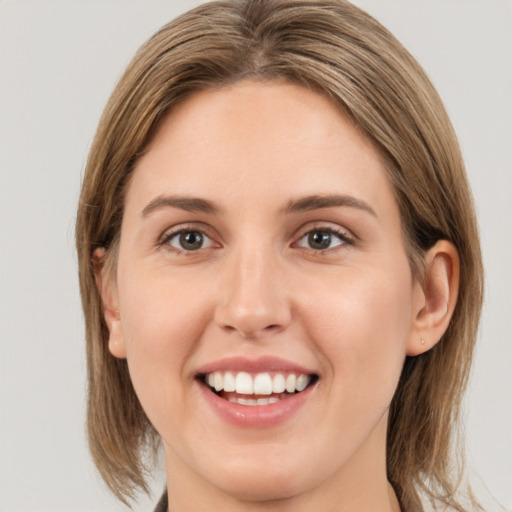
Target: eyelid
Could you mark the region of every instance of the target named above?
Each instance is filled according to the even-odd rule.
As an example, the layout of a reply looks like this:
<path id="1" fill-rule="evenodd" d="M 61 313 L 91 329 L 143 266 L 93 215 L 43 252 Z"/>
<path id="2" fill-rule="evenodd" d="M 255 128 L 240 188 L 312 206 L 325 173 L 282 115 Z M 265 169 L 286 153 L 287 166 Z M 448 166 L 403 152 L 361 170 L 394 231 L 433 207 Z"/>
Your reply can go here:
<path id="1" fill-rule="evenodd" d="M 357 236 L 353 234 L 350 230 L 339 225 L 326 221 L 317 221 L 309 223 L 297 230 L 292 246 L 296 246 L 303 237 L 312 231 L 320 231 L 329 232 L 340 238 L 344 243 L 338 245 L 333 248 L 324 250 L 310 249 L 310 250 L 318 253 L 327 252 L 341 246 L 354 245 L 357 241 Z M 173 237 L 181 233 L 189 231 L 197 231 L 209 239 L 212 243 L 218 247 L 223 245 L 216 241 L 216 236 L 212 233 L 212 229 L 201 223 L 184 223 L 166 229 L 158 239 L 156 245 L 161 248 L 166 245 L 175 252 L 186 253 L 191 254 L 202 250 L 192 251 L 181 250 L 167 243 Z M 209 249 L 212 246 L 203 248 Z"/>
<path id="2" fill-rule="evenodd" d="M 203 224 L 191 223 L 187 223 L 181 224 L 166 229 L 158 239 L 156 245 L 160 247 L 168 246 L 169 250 L 180 253 L 189 253 L 200 252 L 202 248 L 195 251 L 180 250 L 180 249 L 172 246 L 168 243 L 170 239 L 184 232 L 196 232 L 200 233 L 211 241 L 213 246 L 214 245 L 220 248 L 221 244 L 215 241 L 215 236 L 210 232 L 213 231 Z M 211 248 L 206 246 L 205 249 Z"/>
<path id="3" fill-rule="evenodd" d="M 324 251 L 316 249 L 309 249 L 315 252 L 327 252 L 331 250 L 336 250 L 336 247 L 351 245 L 355 245 L 357 238 L 350 230 L 339 225 L 323 221 L 309 223 L 305 226 L 301 227 L 294 238 L 295 240 L 292 245 L 296 245 L 306 235 L 313 231 L 322 231 L 334 234 L 341 239 L 344 243 L 330 249 L 325 249 Z"/>

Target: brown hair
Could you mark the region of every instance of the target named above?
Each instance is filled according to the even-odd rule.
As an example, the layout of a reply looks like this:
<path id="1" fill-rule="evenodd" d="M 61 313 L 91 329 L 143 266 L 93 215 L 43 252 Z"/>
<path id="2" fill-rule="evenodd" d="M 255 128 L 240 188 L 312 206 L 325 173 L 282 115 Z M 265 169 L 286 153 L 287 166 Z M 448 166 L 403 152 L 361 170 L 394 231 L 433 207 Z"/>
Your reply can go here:
<path id="1" fill-rule="evenodd" d="M 407 357 L 389 415 L 387 459 L 388 477 L 404 507 L 418 502 L 418 492 L 463 511 L 455 496 L 461 469 L 452 444 L 472 357 L 482 300 L 483 276 L 478 234 L 473 204 L 457 140 L 439 96 L 420 66 L 395 38 L 373 18 L 344 0 L 250 0 L 214 2 L 202 5 L 166 25 L 140 48 L 116 87 L 106 107 L 91 148 L 84 179 L 76 227 L 81 292 L 86 324 L 88 375 L 88 437 L 94 461 L 107 485 L 124 502 L 137 487 L 146 490 L 144 457 L 159 439 L 144 413 L 132 387 L 126 361 L 114 358 L 107 349 L 108 332 L 103 316 L 101 299 L 94 278 L 93 251 L 100 246 L 107 249 L 107 264 L 114 270 L 123 211 L 124 191 L 136 161 L 147 146 L 160 120 L 178 103 L 198 90 L 226 85 L 244 79 L 289 81 L 309 87 L 329 97 L 360 129 L 384 156 L 401 214 L 412 272 L 421 280 L 423 253 L 441 238 L 453 242 L 460 256 L 460 287 L 457 305 L 447 332 L 434 348 L 418 357 Z"/>

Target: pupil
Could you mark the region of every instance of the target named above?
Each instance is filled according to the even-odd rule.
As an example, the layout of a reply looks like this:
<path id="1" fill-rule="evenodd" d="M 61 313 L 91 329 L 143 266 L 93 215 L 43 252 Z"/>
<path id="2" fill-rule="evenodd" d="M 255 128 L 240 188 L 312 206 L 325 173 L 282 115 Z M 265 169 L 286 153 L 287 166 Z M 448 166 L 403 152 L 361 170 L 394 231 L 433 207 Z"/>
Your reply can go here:
<path id="1" fill-rule="evenodd" d="M 203 240 L 201 233 L 197 232 L 187 232 L 180 235 L 180 243 L 183 248 L 189 250 L 196 250 L 201 248 Z"/>
<path id="2" fill-rule="evenodd" d="M 331 236 L 329 233 L 321 232 L 316 232 L 310 233 L 309 238 L 308 236 L 308 241 L 311 247 L 315 249 L 326 249 L 330 246 L 331 240 Z"/>

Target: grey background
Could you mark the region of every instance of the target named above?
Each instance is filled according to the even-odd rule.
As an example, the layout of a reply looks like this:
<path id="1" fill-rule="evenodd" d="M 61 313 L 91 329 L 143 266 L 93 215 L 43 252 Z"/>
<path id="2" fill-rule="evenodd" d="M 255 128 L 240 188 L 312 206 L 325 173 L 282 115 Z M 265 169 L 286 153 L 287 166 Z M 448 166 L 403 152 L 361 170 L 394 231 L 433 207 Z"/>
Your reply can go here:
<path id="1" fill-rule="evenodd" d="M 83 332 L 73 244 L 73 226 L 81 174 L 100 113 L 117 79 L 139 45 L 166 21 L 200 1 L 114 1 L 3 0 L 0 5 L 0 329 L 0 510 L 4 512 L 95 512 L 125 510 L 108 495 L 89 461 L 84 434 L 85 370 Z M 512 309 L 512 3 L 508 0 L 361 0 L 356 3 L 369 11 L 394 32 L 426 68 L 446 103 L 461 142 L 478 207 L 487 277 L 487 292 L 477 354 L 466 404 L 468 456 L 472 479 L 481 493 L 485 482 L 491 494 L 506 507 L 512 510 L 512 345 L 510 337 Z M 135 510 L 152 510 L 151 500 L 143 500 Z M 154 486 L 159 494 L 163 474 Z M 490 503 L 488 510 L 499 510 L 498 504 Z"/>

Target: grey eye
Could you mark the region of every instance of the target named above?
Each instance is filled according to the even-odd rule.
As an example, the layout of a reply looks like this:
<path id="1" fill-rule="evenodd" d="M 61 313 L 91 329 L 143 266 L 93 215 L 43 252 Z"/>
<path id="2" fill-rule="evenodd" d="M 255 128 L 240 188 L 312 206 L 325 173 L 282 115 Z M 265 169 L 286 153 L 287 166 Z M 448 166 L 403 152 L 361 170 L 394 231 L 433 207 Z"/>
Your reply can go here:
<path id="1" fill-rule="evenodd" d="M 191 251 L 195 251 L 212 245 L 212 241 L 210 238 L 200 231 L 189 230 L 179 232 L 169 237 L 167 243 L 178 250 Z"/>
<path id="2" fill-rule="evenodd" d="M 346 242 L 340 235 L 330 230 L 313 230 L 302 236 L 297 245 L 299 246 L 316 250 L 326 250 L 341 245 Z"/>

